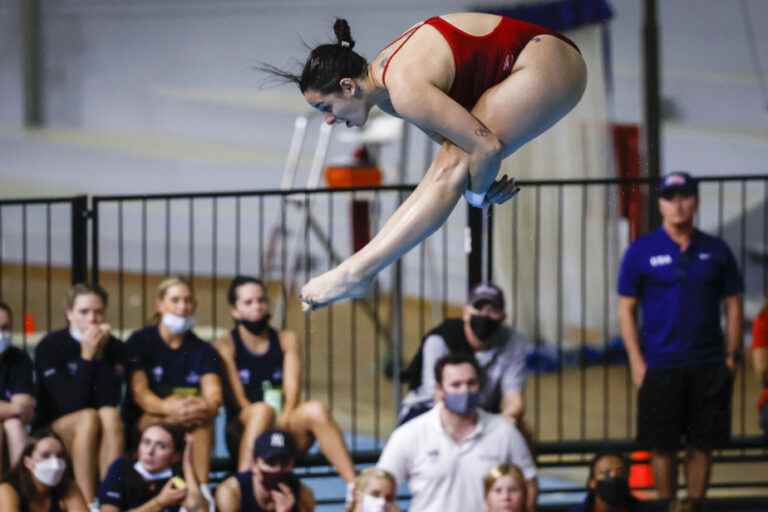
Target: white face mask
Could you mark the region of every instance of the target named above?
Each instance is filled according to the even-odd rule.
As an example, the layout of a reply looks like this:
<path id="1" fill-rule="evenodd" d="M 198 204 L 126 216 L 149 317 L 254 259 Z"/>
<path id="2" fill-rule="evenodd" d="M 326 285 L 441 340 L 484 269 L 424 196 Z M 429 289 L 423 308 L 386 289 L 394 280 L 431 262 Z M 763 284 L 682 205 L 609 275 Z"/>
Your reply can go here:
<path id="1" fill-rule="evenodd" d="M 54 487 L 60 483 L 66 469 L 66 462 L 62 458 L 53 456 L 36 463 L 33 472 L 35 478 L 48 487 Z"/>
<path id="2" fill-rule="evenodd" d="M 161 320 L 163 325 L 174 335 L 182 334 L 190 330 L 194 327 L 194 318 L 181 316 L 170 313 L 164 313 Z"/>
<path id="3" fill-rule="evenodd" d="M 7 331 L 0 331 L 0 355 L 4 353 L 12 344 L 12 340 L 11 333 Z"/>
<path id="4" fill-rule="evenodd" d="M 376 497 L 367 494 L 363 494 L 362 501 L 362 512 L 385 512 L 387 504 L 385 497 Z"/>
<path id="5" fill-rule="evenodd" d="M 83 336 L 83 335 L 82 331 L 77 328 L 73 327 L 70 327 L 69 332 L 71 337 L 74 339 L 78 342 L 82 342 Z"/>
<path id="6" fill-rule="evenodd" d="M 172 470 L 169 468 L 155 472 L 154 473 L 147 470 L 141 462 L 142 461 L 137 461 L 134 465 L 134 469 L 146 480 L 151 481 L 171 478 L 173 475 Z"/>

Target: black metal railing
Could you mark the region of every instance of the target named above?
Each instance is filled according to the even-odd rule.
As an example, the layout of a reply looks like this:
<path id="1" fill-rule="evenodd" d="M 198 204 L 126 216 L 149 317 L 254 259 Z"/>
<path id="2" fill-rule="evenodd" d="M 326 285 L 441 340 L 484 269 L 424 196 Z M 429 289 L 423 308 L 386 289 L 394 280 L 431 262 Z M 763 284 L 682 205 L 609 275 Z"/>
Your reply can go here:
<path id="1" fill-rule="evenodd" d="M 58 325 L 64 318 L 60 304 L 66 290 L 71 284 L 85 279 L 87 267 L 87 247 L 84 243 L 87 239 L 87 196 L 77 196 L 62 198 L 8 199 L 0 200 L 0 298 L 10 306 L 14 313 L 14 330 L 19 332 L 25 350 L 30 337 L 41 331 L 46 331 Z"/>
<path id="2" fill-rule="evenodd" d="M 466 272 L 462 239 L 451 240 L 457 250 L 447 252 L 450 228 L 446 227 L 377 278 L 368 297 L 335 305 L 310 315 L 301 315 L 297 291 L 311 276 L 335 266 L 365 240 L 365 232 L 376 233 L 380 219 L 387 218 L 413 186 L 398 186 L 373 189 L 293 190 L 128 196 L 99 196 L 92 199 L 91 254 L 91 278 L 106 288 L 112 296 L 110 312 L 112 322 L 123 334 L 144 324 L 151 314 L 154 285 L 165 275 L 179 274 L 188 278 L 195 288 L 199 305 L 197 313 L 198 325 L 210 328 L 201 333 L 211 339 L 232 327 L 225 293 L 229 279 L 240 272 L 264 277 L 269 286 L 277 323 L 297 332 L 303 341 L 303 393 L 306 398 L 320 398 L 327 402 L 351 437 L 352 452 L 365 448 L 381 448 L 382 440 L 394 426 L 401 386 L 389 384 L 388 379 L 399 380 L 400 353 L 412 354 L 425 331 L 445 317 L 451 303 L 461 303 L 465 294 Z M 461 235 L 462 209 L 458 207 L 447 224 Z M 370 225 L 352 220 L 352 211 L 370 214 Z"/>
<path id="3" fill-rule="evenodd" d="M 445 317 L 459 314 L 471 273 L 478 276 L 477 262 L 486 260 L 486 272 L 508 292 L 509 322 L 531 341 L 526 418 L 551 464 L 566 463 L 566 454 L 591 453 L 596 443 L 614 442 L 630 448 L 634 435 L 635 391 L 623 357 L 616 319 L 616 277 L 624 246 L 636 234 L 648 230 L 650 188 L 647 180 L 525 180 L 518 198 L 489 212 L 486 225 L 494 225 L 490 253 L 467 268 L 466 246 L 477 248 L 483 233 L 475 229 L 471 240 L 466 236 L 467 208 L 462 200 L 445 225 L 429 239 L 379 275 L 367 298 L 340 303 L 306 316 L 300 312 L 297 291 L 311 276 L 333 267 L 365 240 L 366 225 L 352 213 L 368 212 L 370 233 L 375 233 L 413 186 L 394 186 L 371 189 L 327 189 L 242 191 L 157 195 L 107 196 L 87 197 L 0 202 L 0 293 L 24 319 L 31 311 L 40 329 L 60 326 L 58 303 L 69 283 L 90 277 L 110 291 L 110 322 L 124 334 L 145 324 L 153 311 L 153 288 L 165 275 L 180 274 L 192 280 L 198 300 L 198 324 L 206 329 L 199 334 L 212 339 L 232 326 L 224 293 L 230 277 L 239 273 L 261 275 L 268 283 L 278 324 L 297 332 L 303 341 L 303 396 L 326 401 L 350 438 L 350 448 L 361 462 L 378 452 L 394 424 L 401 393 L 398 369 L 412 357 L 423 334 Z M 768 292 L 768 175 L 701 178 L 698 227 L 726 239 L 744 275 L 747 315 L 754 314 Z M 742 361 L 735 385 L 733 422 L 735 461 L 768 458 L 766 448 L 750 444 L 758 433 L 754 399 L 758 386 L 747 363 Z"/>

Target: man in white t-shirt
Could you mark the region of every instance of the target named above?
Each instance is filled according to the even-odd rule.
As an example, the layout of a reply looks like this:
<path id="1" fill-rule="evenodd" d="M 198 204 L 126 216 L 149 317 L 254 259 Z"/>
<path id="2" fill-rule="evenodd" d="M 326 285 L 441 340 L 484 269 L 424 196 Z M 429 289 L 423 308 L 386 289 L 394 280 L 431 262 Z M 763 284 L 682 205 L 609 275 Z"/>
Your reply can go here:
<path id="1" fill-rule="evenodd" d="M 526 378 L 525 360 L 529 341 L 503 322 L 506 318 L 504 294 L 499 287 L 491 283 L 480 283 L 471 290 L 461 318 L 447 319 L 426 334 L 416 355 L 406 371 L 406 376 L 411 390 L 404 399 L 399 416 L 400 425 L 432 408 L 435 388 L 434 368 L 436 361 L 445 354 L 461 352 L 474 354 L 485 375 L 484 384 L 480 392 L 480 405 L 485 411 L 501 414 L 516 422 L 520 429 L 524 412 L 523 390 Z"/>
<path id="2" fill-rule="evenodd" d="M 413 496 L 410 509 L 421 512 L 478 511 L 483 509 L 483 476 L 492 468 L 503 463 L 513 463 L 522 469 L 528 489 L 528 511 L 534 511 L 538 492 L 535 463 L 523 437 L 512 422 L 499 415 L 484 412 L 477 407 L 482 383 L 482 370 L 474 356 L 464 353 L 451 353 L 440 358 L 435 367 L 435 406 L 429 411 L 399 427 L 392 433 L 377 464 L 380 468 L 391 472 L 399 482 L 407 481 Z"/>

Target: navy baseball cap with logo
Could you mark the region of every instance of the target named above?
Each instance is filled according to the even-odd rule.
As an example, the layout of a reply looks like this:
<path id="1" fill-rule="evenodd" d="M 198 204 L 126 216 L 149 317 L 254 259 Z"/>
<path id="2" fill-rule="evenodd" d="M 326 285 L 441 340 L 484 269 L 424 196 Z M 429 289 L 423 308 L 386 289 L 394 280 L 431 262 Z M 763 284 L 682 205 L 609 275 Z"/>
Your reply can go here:
<path id="1" fill-rule="evenodd" d="M 268 430 L 263 433 L 255 440 L 254 447 L 254 456 L 264 459 L 267 463 L 272 464 L 272 461 L 288 462 L 293 460 L 295 456 L 295 446 L 290 434 L 284 431 L 274 430 Z"/>
<path id="2" fill-rule="evenodd" d="M 677 194 L 690 196 L 698 194 L 698 183 L 689 173 L 679 171 L 670 173 L 662 177 L 660 182 L 658 191 L 660 196 L 666 199 L 670 198 Z"/>
<path id="3" fill-rule="evenodd" d="M 481 282 L 472 289 L 469 296 L 469 304 L 478 309 L 486 304 L 490 304 L 494 308 L 503 311 L 505 308 L 505 301 L 503 291 L 497 286 L 491 283 L 485 282 Z"/>

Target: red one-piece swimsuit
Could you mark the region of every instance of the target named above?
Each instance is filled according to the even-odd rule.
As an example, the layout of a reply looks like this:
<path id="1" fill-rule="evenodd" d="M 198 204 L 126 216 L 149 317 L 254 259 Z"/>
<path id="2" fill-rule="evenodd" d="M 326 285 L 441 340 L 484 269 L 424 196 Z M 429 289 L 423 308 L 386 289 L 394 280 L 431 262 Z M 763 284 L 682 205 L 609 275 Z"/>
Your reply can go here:
<path id="1" fill-rule="evenodd" d="M 387 61 L 382 78 L 385 84 L 387 68 L 394 57 L 416 30 L 425 25 L 431 25 L 440 32 L 452 50 L 455 69 L 454 80 L 448 95 L 468 110 L 472 109 L 482 94 L 491 87 L 501 82 L 510 74 L 515 62 L 523 48 L 537 35 L 552 35 L 566 42 L 579 51 L 574 42 L 562 35 L 545 27 L 502 16 L 498 25 L 488 35 L 476 36 L 465 32 L 439 17 L 433 17 L 414 27 L 394 41 L 404 38 L 403 42 Z"/>

